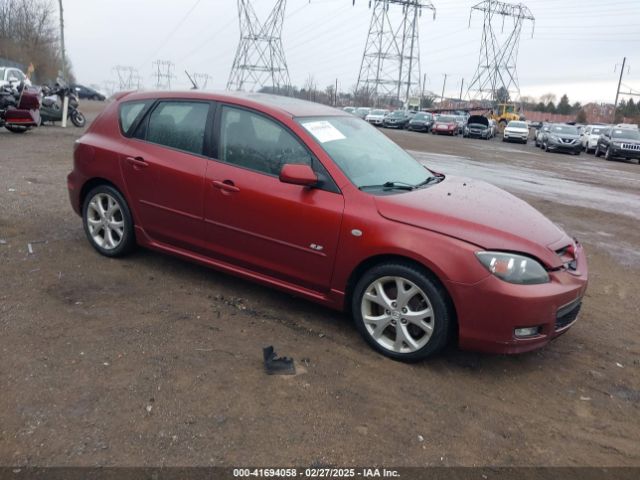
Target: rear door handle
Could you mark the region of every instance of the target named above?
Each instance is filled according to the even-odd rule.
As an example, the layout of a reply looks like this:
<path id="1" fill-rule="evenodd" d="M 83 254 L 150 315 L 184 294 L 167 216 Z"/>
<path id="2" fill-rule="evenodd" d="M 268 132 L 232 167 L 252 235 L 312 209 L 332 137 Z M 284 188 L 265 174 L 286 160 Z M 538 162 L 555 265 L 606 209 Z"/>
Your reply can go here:
<path id="1" fill-rule="evenodd" d="M 228 192 L 238 192 L 241 190 L 230 180 L 223 180 L 225 181 L 214 180 L 212 183 L 214 187 Z"/>
<path id="2" fill-rule="evenodd" d="M 127 163 L 131 165 L 135 169 L 139 169 L 147 167 L 150 165 L 141 157 L 135 157 L 127 156 L 126 159 Z"/>

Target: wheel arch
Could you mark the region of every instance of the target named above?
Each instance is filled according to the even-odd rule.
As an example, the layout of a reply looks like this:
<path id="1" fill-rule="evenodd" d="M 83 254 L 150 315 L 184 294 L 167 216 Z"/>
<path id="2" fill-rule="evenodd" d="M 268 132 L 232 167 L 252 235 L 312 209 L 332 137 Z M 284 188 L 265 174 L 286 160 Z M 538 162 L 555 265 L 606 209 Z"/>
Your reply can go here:
<path id="1" fill-rule="evenodd" d="M 444 283 L 433 270 L 429 268 L 422 263 L 410 257 L 397 254 L 380 254 L 368 258 L 362 261 L 351 273 L 346 285 L 343 309 L 349 313 L 355 288 L 359 280 L 367 271 L 376 266 L 386 263 L 400 263 L 410 266 L 419 270 L 440 287 L 445 293 L 445 300 L 451 310 L 453 318 L 453 330 L 455 341 L 457 344 L 458 330 L 458 322 L 456 308 L 451 294 Z"/>
<path id="2" fill-rule="evenodd" d="M 123 189 L 118 186 L 118 185 L 107 179 L 102 177 L 93 177 L 85 182 L 82 186 L 79 197 L 79 211 L 82 212 L 83 210 L 84 204 L 86 197 L 91 190 L 96 187 L 102 185 L 106 185 L 111 187 L 118 191 L 119 194 L 123 197 L 126 202 L 134 224 L 134 226 L 136 222 L 135 215 L 131 207 L 131 204 L 126 194 Z"/>

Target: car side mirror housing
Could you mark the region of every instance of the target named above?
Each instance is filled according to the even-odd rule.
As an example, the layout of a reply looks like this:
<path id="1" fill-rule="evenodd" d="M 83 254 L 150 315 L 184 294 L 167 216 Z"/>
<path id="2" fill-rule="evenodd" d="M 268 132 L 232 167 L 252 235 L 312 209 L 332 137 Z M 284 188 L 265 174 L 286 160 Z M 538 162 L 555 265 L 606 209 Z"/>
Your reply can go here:
<path id="1" fill-rule="evenodd" d="M 284 183 L 305 186 L 314 186 L 318 181 L 317 175 L 309 165 L 301 164 L 285 164 L 282 168 L 279 176 L 279 180 Z"/>

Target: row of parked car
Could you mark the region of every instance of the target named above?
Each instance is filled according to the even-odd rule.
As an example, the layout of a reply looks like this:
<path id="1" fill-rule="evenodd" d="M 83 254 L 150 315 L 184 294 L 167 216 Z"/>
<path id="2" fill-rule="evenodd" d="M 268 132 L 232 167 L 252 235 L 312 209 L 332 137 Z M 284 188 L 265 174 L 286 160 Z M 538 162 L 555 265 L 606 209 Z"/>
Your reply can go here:
<path id="1" fill-rule="evenodd" d="M 373 109 L 365 107 L 358 108 L 352 107 L 344 107 L 344 110 L 367 121 L 373 125 L 386 128 L 405 129 L 412 131 L 436 134 L 441 134 L 454 136 L 461 135 L 465 137 L 473 137 L 487 139 L 495 137 L 498 130 L 496 122 L 483 116 L 475 115 L 434 114 L 427 112 L 422 112 L 407 110 L 398 110 L 392 111 L 385 109 Z"/>
<path id="2" fill-rule="evenodd" d="M 640 159 L 640 131 L 637 125 L 620 124 L 616 125 L 594 125 L 580 126 L 557 123 L 542 123 L 534 134 L 535 145 L 547 151 L 557 151 L 566 152 L 578 155 L 583 151 L 587 153 L 594 153 L 597 157 L 604 156 L 608 161 L 616 158 L 633 159 Z"/>

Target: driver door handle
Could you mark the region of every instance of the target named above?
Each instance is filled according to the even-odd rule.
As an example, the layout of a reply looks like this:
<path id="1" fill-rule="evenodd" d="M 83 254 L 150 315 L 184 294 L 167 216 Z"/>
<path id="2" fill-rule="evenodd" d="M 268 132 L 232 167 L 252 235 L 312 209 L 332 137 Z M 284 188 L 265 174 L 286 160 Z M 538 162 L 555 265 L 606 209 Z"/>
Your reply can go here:
<path id="1" fill-rule="evenodd" d="M 235 186 L 234 182 L 230 180 L 218 181 L 220 180 L 214 180 L 212 183 L 214 187 L 224 191 L 231 192 L 238 192 L 241 190 L 236 186 Z"/>

